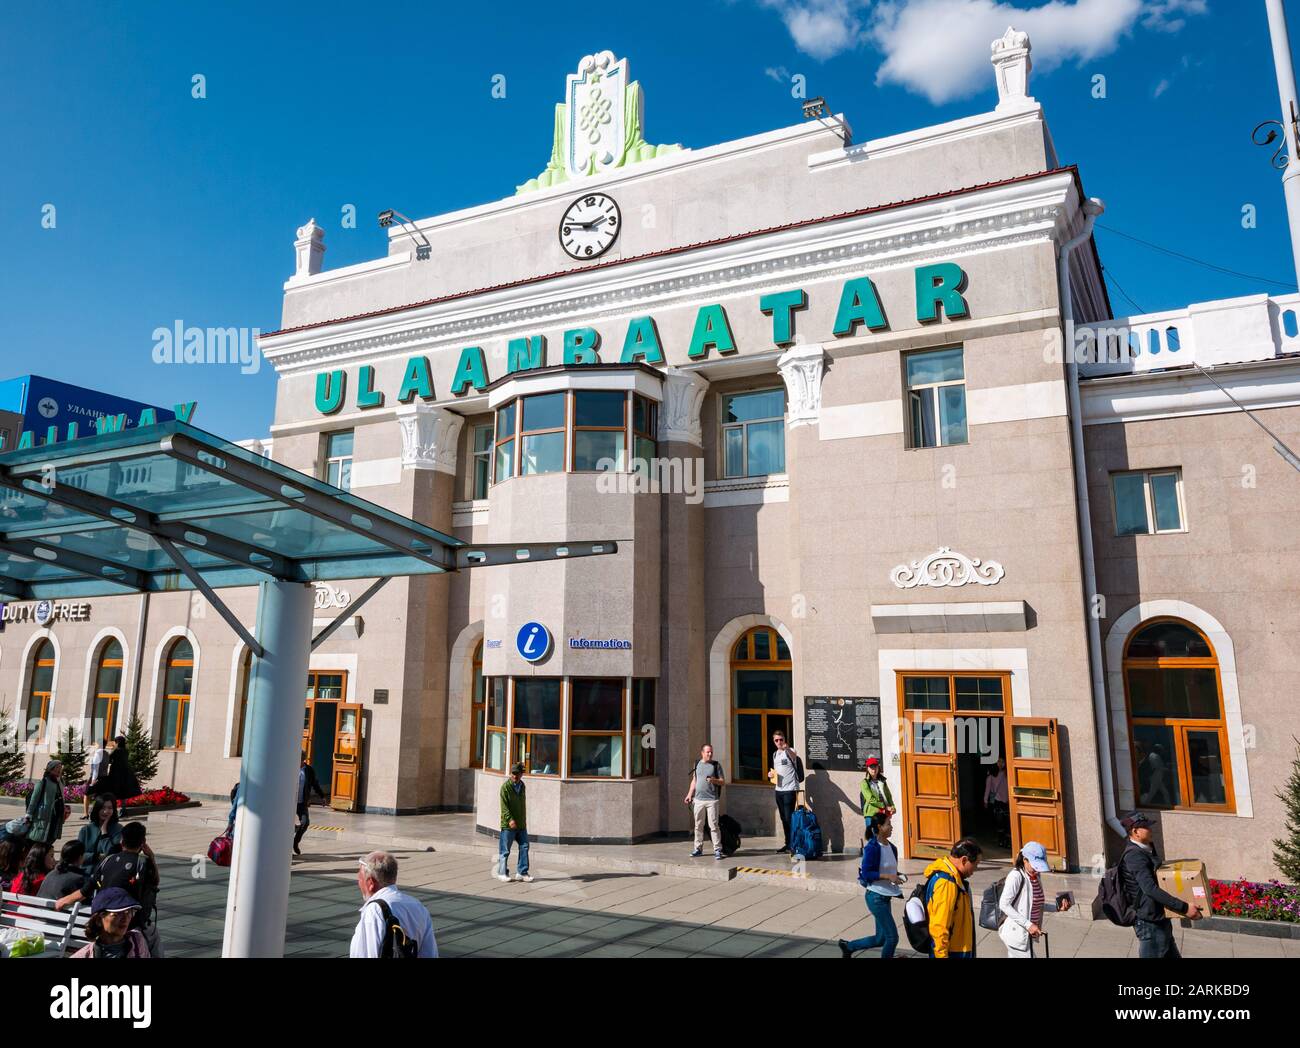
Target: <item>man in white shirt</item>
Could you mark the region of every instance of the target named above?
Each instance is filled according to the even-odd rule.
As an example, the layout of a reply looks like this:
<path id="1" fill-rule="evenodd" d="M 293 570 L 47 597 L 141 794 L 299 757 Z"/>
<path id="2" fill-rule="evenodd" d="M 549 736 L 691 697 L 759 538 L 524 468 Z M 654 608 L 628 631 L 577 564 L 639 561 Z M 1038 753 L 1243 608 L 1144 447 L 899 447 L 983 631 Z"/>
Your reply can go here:
<path id="1" fill-rule="evenodd" d="M 784 834 L 784 844 L 777 854 L 790 852 L 791 819 L 794 811 L 799 783 L 795 752 L 788 744 L 783 731 L 778 730 L 773 737 L 774 750 L 769 777 L 775 787 L 775 799 Z"/>
<path id="2" fill-rule="evenodd" d="M 432 920 L 428 910 L 417 900 L 396 888 L 398 865 L 395 856 L 383 851 L 375 851 L 360 859 L 357 882 L 364 900 L 359 921 L 351 941 L 349 956 L 353 958 L 401 957 L 399 937 L 393 933 L 384 911 L 384 905 L 407 939 L 414 943 L 419 958 L 437 958 L 438 952 Z"/>

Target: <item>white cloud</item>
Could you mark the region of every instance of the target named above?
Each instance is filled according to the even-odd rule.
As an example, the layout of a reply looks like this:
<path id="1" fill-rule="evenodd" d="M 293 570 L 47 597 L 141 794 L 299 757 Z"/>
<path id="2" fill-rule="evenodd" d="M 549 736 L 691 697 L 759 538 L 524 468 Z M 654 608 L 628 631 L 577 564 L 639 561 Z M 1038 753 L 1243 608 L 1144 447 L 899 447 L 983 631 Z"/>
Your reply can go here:
<path id="1" fill-rule="evenodd" d="M 818 60 L 824 60 L 854 48 L 864 39 L 865 27 L 861 15 L 870 0 L 760 0 L 764 6 L 778 11 L 799 50 Z"/>
<path id="2" fill-rule="evenodd" d="M 939 105 L 992 86 L 989 45 L 1011 25 L 1030 34 L 1035 69 L 1042 74 L 1068 61 L 1088 61 L 1112 53 L 1136 26 L 1173 34 L 1184 27 L 1187 17 L 1208 13 L 1208 0 L 1054 0 L 1034 6 L 1020 6 L 1013 0 L 875 0 L 760 0 L 761 5 L 778 12 L 799 50 L 821 61 L 870 42 L 884 55 L 876 76 L 877 84 L 900 84 Z"/>
<path id="3" fill-rule="evenodd" d="M 788 82 L 790 78 L 789 71 L 783 66 L 765 68 L 764 73 L 767 77 L 778 83 L 784 84 Z"/>
<path id="4" fill-rule="evenodd" d="M 1185 15 L 1200 15 L 1208 13 L 1208 0 L 1149 0 L 1142 22 L 1144 27 L 1170 33 L 1178 32 L 1186 25 Z"/>
<path id="5" fill-rule="evenodd" d="M 1071 59 L 1088 60 L 1112 53 L 1143 12 L 1143 0 L 1078 0 L 1072 4 L 1057 0 L 1035 8 L 1021 8 L 994 0 L 902 0 L 878 5 L 871 37 L 886 57 L 876 75 L 877 84 L 898 83 L 940 104 L 993 85 L 989 44 L 1011 25 L 1030 34 L 1035 69 L 1041 74 Z"/>
<path id="6" fill-rule="evenodd" d="M 1159 98 L 1170 88 L 1170 81 L 1167 79 L 1161 79 L 1154 89 L 1153 94 L 1153 98 Z"/>

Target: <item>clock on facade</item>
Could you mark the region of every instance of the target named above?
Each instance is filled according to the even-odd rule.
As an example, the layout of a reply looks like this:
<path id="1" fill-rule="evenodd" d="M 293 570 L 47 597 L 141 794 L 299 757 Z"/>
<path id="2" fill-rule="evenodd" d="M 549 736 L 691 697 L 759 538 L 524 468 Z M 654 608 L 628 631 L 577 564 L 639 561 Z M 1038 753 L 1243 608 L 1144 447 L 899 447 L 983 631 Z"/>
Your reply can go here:
<path id="1" fill-rule="evenodd" d="M 607 251 L 617 239 L 621 225 L 621 214 L 615 201 L 604 193 L 592 193 L 583 196 L 572 202 L 563 214 L 559 229 L 560 244 L 568 255 L 578 260 L 595 258 Z"/>

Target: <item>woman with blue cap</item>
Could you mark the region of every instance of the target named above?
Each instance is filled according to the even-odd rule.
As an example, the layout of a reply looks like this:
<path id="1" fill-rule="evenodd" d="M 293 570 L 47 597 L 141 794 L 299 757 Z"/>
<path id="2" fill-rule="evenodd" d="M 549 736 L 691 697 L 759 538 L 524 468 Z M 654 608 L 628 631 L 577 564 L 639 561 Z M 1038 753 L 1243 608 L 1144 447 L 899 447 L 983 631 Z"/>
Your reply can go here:
<path id="1" fill-rule="evenodd" d="M 1043 936 L 1043 917 L 1048 908 L 1041 875 L 1050 871 L 1045 848 L 1041 843 L 1029 841 L 1020 849 L 1013 871 L 1007 876 L 1000 899 L 1000 910 L 1005 919 L 997 931 L 1007 948 L 1009 958 L 1030 959 L 1035 957 L 1035 946 Z M 1058 898 L 1060 912 L 1070 908 L 1070 896 L 1063 895 Z"/>
<path id="2" fill-rule="evenodd" d="M 142 932 L 131 927 L 132 919 L 142 905 L 124 889 L 117 886 L 100 889 L 93 897 L 92 914 L 86 925 L 86 933 L 89 944 L 71 955 L 75 958 L 151 958 L 150 952 Z"/>

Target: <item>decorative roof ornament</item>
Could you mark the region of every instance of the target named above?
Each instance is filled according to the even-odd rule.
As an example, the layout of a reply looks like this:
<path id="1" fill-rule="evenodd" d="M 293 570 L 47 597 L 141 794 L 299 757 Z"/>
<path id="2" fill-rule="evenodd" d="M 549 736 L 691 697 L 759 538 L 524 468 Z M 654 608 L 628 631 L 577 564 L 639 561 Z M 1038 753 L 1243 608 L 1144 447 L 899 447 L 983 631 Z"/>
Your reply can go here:
<path id="1" fill-rule="evenodd" d="M 516 188 L 519 194 L 603 173 L 633 163 L 680 151 L 680 144 L 652 146 L 643 136 L 643 97 L 639 83 L 629 79 L 627 58 L 617 59 L 609 50 L 583 57 L 576 72 L 567 76 L 565 101 L 556 105 L 552 155 L 543 173 Z"/>
<path id="2" fill-rule="evenodd" d="M 1032 45 L 1028 34 L 1010 27 L 1002 37 L 992 42 L 991 49 L 999 100 L 996 111 L 1003 112 L 1029 108 L 1037 105 L 1036 100 L 1028 95 L 1029 75 L 1032 69 Z"/>
<path id="3" fill-rule="evenodd" d="M 926 586 L 935 588 L 950 587 L 960 587 L 972 583 L 988 586 L 997 584 L 1005 576 L 1005 570 L 1000 563 L 991 561 L 983 564 L 980 559 L 972 559 L 961 553 L 955 553 L 948 547 L 941 547 L 937 552 L 919 561 L 896 566 L 891 572 L 891 580 L 897 588 L 904 589 Z"/>

